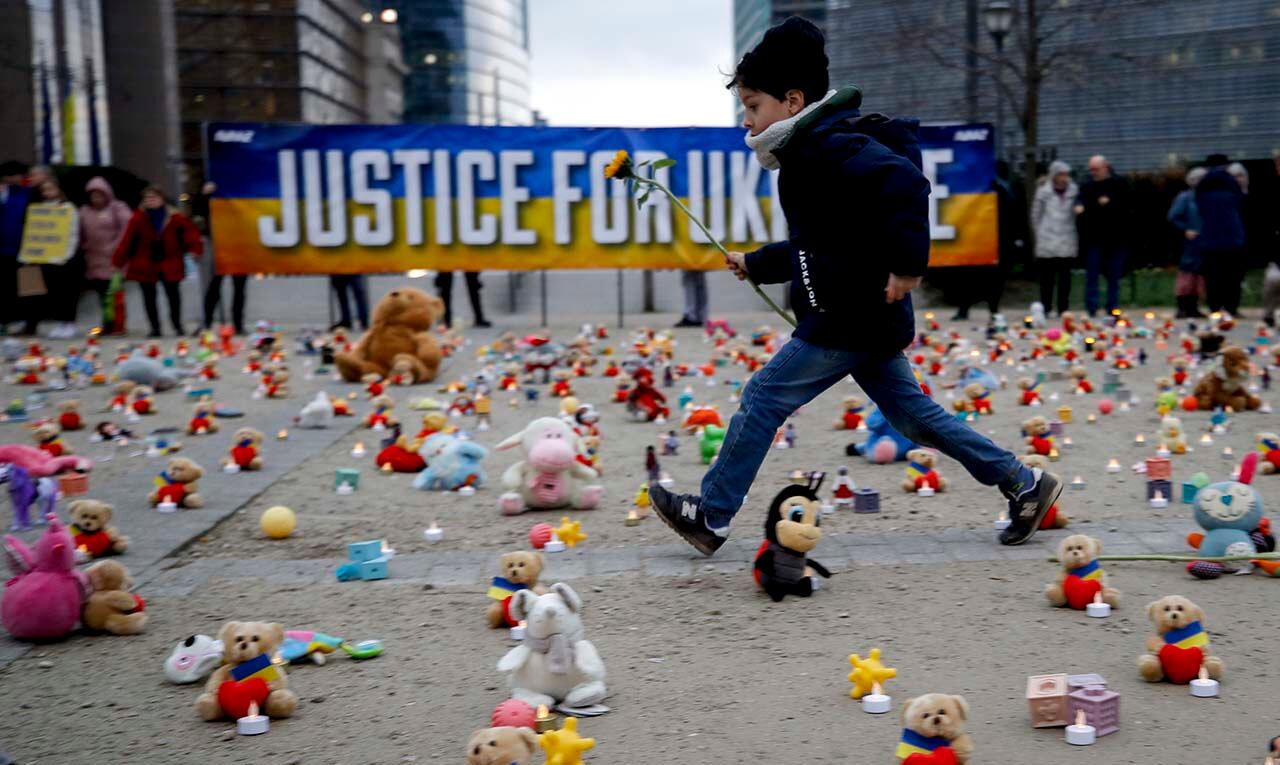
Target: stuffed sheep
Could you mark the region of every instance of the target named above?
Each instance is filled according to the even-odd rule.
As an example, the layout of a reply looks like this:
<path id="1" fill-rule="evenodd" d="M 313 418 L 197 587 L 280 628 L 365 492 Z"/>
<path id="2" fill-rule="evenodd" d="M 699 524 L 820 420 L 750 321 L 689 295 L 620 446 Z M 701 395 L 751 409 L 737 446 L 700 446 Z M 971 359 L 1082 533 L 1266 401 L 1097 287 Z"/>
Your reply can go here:
<path id="1" fill-rule="evenodd" d="M 530 509 L 556 509 L 570 507 L 577 509 L 595 509 L 605 490 L 595 482 L 599 473 L 579 460 L 581 451 L 579 438 L 569 425 L 557 418 L 543 417 L 531 421 L 524 430 L 499 443 L 495 449 L 503 450 L 521 447 L 524 457 L 505 471 L 501 479 L 507 490 L 500 499 L 500 509 L 507 515 L 518 514 Z"/>

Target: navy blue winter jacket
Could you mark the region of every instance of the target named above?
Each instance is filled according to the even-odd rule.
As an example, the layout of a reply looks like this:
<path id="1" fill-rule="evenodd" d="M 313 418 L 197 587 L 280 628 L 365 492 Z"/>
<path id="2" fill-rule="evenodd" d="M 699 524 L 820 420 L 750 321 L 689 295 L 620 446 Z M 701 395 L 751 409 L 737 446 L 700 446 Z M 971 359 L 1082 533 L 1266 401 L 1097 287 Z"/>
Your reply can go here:
<path id="1" fill-rule="evenodd" d="M 1246 242 L 1244 221 L 1242 212 L 1245 198 L 1237 180 L 1222 167 L 1211 169 L 1195 188 L 1195 201 L 1202 220 L 1202 226 L 1198 242 L 1202 253 L 1210 253 L 1243 249 Z"/>
<path id="2" fill-rule="evenodd" d="M 791 281 L 792 306 L 799 321 L 793 336 L 822 347 L 890 356 L 906 347 L 915 335 L 911 296 L 891 304 L 885 302 L 885 287 L 890 273 L 902 276 L 923 276 L 928 264 L 930 244 L 928 210 L 930 186 L 922 172 L 916 120 L 891 119 L 877 113 L 859 117 L 860 90 L 844 88 L 799 121 L 787 141 L 772 152 L 780 163 L 779 196 L 789 227 L 789 241 L 770 244 L 745 257 L 750 279 L 763 284 Z"/>

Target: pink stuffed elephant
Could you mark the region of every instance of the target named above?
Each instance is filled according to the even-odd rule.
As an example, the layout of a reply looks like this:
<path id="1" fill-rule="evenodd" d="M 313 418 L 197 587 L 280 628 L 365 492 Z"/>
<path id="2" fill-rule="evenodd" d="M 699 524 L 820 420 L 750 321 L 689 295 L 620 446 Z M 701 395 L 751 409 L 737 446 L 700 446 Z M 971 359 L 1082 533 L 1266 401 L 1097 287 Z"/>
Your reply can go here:
<path id="1" fill-rule="evenodd" d="M 578 436 L 567 424 L 556 418 L 544 417 L 531 421 L 524 430 L 504 440 L 496 446 L 497 451 L 521 447 L 526 457 L 506 470 L 501 479 L 507 491 L 500 497 L 500 510 L 507 515 L 519 514 L 529 509 L 595 509 L 603 494 L 603 487 L 595 483 L 598 473 L 578 458 L 583 453 Z"/>
<path id="2" fill-rule="evenodd" d="M 34 551 L 10 534 L 4 538 L 5 551 L 16 576 L 6 582 L 3 601 L 0 607 L 0 622 L 15 639 L 34 641 L 58 639 L 73 631 L 80 619 L 88 584 L 83 574 L 75 570 L 74 542 L 71 535 L 54 514 L 49 514 L 47 531 L 36 541 Z"/>
<path id="3" fill-rule="evenodd" d="M 86 472 L 92 470 L 93 462 L 86 458 L 74 456 L 65 456 L 55 457 L 43 449 L 23 444 L 0 444 L 0 463 L 12 463 L 21 467 L 34 477 L 47 477 L 63 472 L 79 471 Z"/>

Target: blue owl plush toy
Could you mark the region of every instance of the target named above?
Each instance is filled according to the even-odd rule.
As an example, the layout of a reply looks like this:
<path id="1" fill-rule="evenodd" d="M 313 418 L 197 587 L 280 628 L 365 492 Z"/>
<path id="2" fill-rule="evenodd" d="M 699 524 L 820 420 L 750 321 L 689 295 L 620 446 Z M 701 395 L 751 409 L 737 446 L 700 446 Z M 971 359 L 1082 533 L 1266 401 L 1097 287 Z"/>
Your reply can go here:
<path id="1" fill-rule="evenodd" d="M 1194 505 L 1195 521 L 1205 531 L 1189 535 L 1188 542 L 1207 557 L 1250 555 L 1274 549 L 1274 542 L 1269 533 L 1269 521 L 1264 517 L 1261 496 L 1250 484 L 1257 464 L 1257 453 L 1249 453 L 1241 466 L 1239 480 L 1222 481 L 1205 486 L 1196 495 Z M 1280 561 L 1256 561 L 1239 568 L 1229 568 L 1225 563 L 1214 561 L 1196 561 L 1188 564 L 1188 571 L 1197 578 L 1206 579 L 1218 578 L 1225 573 L 1237 571 L 1248 573 L 1255 566 L 1273 576 L 1280 576 Z"/>

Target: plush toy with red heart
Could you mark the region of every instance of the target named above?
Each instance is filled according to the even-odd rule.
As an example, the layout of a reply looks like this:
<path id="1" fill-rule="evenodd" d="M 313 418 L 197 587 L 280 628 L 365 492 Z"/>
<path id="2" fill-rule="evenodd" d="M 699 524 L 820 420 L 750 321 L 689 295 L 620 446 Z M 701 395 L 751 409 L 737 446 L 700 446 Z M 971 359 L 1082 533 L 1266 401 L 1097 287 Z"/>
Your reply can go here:
<path id="1" fill-rule="evenodd" d="M 1202 666 L 1210 678 L 1217 680 L 1222 677 L 1225 667 L 1221 659 L 1210 654 L 1209 636 L 1203 625 L 1204 611 L 1187 598 L 1174 595 L 1159 599 L 1148 606 L 1148 615 L 1155 629 L 1155 634 L 1149 637 L 1146 646 L 1148 652 L 1137 659 L 1141 677 L 1148 682 L 1166 681 L 1177 684 L 1185 684 L 1196 678 Z"/>
<path id="2" fill-rule="evenodd" d="M 1101 594 L 1102 601 L 1115 608 L 1119 607 L 1120 592 L 1107 585 L 1105 572 L 1097 560 L 1102 548 L 1102 542 L 1089 536 L 1077 534 L 1065 538 L 1058 547 L 1058 559 L 1062 565 L 1062 571 L 1055 582 L 1046 587 L 1045 594 L 1048 601 L 1055 607 L 1069 607 L 1076 610 L 1083 610 Z"/>
<path id="3" fill-rule="evenodd" d="M 203 720 L 236 719 L 247 715 L 250 703 L 256 703 L 261 713 L 272 718 L 286 718 L 292 716 L 297 706 L 297 696 L 289 689 L 284 667 L 262 658 L 273 656 L 285 639 L 283 624 L 259 622 L 227 622 L 217 635 L 223 646 L 223 664 L 213 671 L 195 705 L 196 711 Z"/>
<path id="4" fill-rule="evenodd" d="M 932 693 L 906 700 L 902 711 L 903 731 L 895 753 L 898 760 L 905 765 L 964 765 L 969 762 L 973 749 L 972 739 L 962 729 L 969 712 L 968 704 L 962 696 Z"/>

